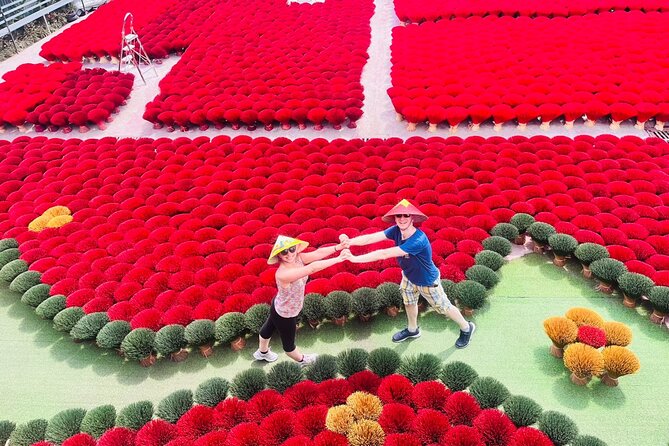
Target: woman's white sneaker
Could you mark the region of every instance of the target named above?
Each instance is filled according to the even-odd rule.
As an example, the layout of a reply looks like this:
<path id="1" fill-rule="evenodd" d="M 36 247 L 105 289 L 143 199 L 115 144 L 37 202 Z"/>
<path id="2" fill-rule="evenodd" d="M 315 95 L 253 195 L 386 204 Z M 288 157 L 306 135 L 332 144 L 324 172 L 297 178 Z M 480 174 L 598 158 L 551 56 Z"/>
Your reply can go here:
<path id="1" fill-rule="evenodd" d="M 268 351 L 264 353 L 262 353 L 258 348 L 253 354 L 254 359 L 260 361 L 275 362 L 278 358 L 278 354 L 275 353 L 268 349 Z"/>
<path id="2" fill-rule="evenodd" d="M 318 356 L 315 354 L 303 354 L 303 359 L 299 362 L 300 366 L 304 367 L 313 364 L 316 360 Z"/>

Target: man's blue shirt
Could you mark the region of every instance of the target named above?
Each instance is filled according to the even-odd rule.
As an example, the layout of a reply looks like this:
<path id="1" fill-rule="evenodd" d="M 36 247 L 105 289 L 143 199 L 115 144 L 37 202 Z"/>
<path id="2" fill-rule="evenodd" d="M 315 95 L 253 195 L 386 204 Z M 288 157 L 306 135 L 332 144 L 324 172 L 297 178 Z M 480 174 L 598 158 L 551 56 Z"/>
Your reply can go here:
<path id="1" fill-rule="evenodd" d="M 385 236 L 389 239 L 394 241 L 407 255 L 397 258 L 398 263 L 409 281 L 418 286 L 429 286 L 435 284 L 439 276 L 439 272 L 432 259 L 432 251 L 430 243 L 425 233 L 419 229 L 416 229 L 415 233 L 406 240 L 402 240 L 401 232 L 398 226 L 392 226 L 384 231 Z"/>

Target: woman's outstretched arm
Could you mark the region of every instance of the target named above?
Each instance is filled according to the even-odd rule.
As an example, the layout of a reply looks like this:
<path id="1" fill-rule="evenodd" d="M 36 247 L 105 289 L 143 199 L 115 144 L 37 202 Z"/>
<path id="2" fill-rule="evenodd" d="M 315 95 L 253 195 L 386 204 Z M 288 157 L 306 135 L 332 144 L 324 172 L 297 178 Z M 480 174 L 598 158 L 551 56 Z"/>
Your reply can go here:
<path id="1" fill-rule="evenodd" d="M 309 264 L 315 261 L 321 260 L 331 255 L 341 252 L 345 247 L 343 243 L 338 244 L 319 248 L 314 251 L 309 252 L 300 254 L 301 259 L 305 264 Z"/>
<path id="2" fill-rule="evenodd" d="M 302 278 L 327 268 L 350 258 L 351 254 L 349 250 L 343 250 L 339 256 L 328 259 L 315 261 L 307 265 L 296 268 L 281 268 L 277 271 L 276 278 L 283 283 L 291 283 Z"/>

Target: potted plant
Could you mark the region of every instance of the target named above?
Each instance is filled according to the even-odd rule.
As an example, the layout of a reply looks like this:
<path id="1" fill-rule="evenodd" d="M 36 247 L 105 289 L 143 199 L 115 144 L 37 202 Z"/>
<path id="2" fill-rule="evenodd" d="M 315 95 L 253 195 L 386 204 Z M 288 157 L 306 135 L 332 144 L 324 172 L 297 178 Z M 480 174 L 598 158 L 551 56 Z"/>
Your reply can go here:
<path id="1" fill-rule="evenodd" d="M 318 327 L 318 326 L 325 317 L 326 311 L 325 309 L 324 296 L 318 293 L 310 293 L 305 296 L 302 311 L 302 317 L 314 329 Z"/>
<path id="2" fill-rule="evenodd" d="M 185 348 L 188 343 L 184 335 L 185 329 L 182 325 L 176 324 L 171 324 L 161 328 L 156 334 L 155 343 L 157 352 L 161 355 L 168 357 L 174 362 L 180 362 L 184 360 L 188 357 L 189 353 Z"/>
<path id="3" fill-rule="evenodd" d="M 519 235 L 514 241 L 515 244 L 522 245 L 526 242 L 526 232 L 530 225 L 534 223 L 535 221 L 534 217 L 528 214 L 524 213 L 517 213 L 511 218 L 509 223 L 513 225 L 518 229 Z"/>
<path id="4" fill-rule="evenodd" d="M 139 401 L 130 404 L 119 411 L 117 416 L 116 423 L 116 427 L 123 427 L 137 431 L 150 421 L 152 420 L 154 413 L 154 407 L 152 402 L 148 401 Z"/>
<path id="5" fill-rule="evenodd" d="M 9 262 L 0 268 L 0 280 L 6 282 L 10 283 L 18 276 L 24 272 L 28 271 L 28 264 L 24 261 L 20 259 L 16 259 Z"/>
<path id="6" fill-rule="evenodd" d="M 36 314 L 41 318 L 46 319 L 53 319 L 58 313 L 66 308 L 66 297 L 63 295 L 54 295 L 49 297 L 37 306 L 35 310 Z"/>
<path id="7" fill-rule="evenodd" d="M 477 401 L 482 409 L 486 409 L 495 408 L 501 405 L 510 395 L 510 393 L 507 387 L 493 377 L 477 377 L 472 383 L 469 388 L 469 392 Z"/>
<path id="8" fill-rule="evenodd" d="M 385 445 L 385 434 L 383 429 L 377 420 L 360 418 L 352 424 L 347 434 L 348 443 L 352 445 L 381 446 Z M 371 397 L 368 393 L 366 396 Z"/>
<path id="9" fill-rule="evenodd" d="M 122 342 L 131 331 L 131 326 L 127 321 L 121 320 L 116 320 L 108 323 L 102 328 L 96 337 L 96 344 L 101 348 L 115 349 L 120 356 L 124 355 L 121 347 Z"/>
<path id="10" fill-rule="evenodd" d="M 575 445 L 574 441 L 578 435 L 578 428 L 575 422 L 560 412 L 552 411 L 544 411 L 540 416 L 536 426 L 548 436 L 553 445 L 562 445 L 571 444 Z"/>
<path id="11" fill-rule="evenodd" d="M 367 351 L 361 348 L 350 348 L 338 353 L 337 358 L 338 370 L 341 375 L 348 379 L 352 375 L 358 372 L 365 370 L 367 366 L 369 355 Z"/>
<path id="12" fill-rule="evenodd" d="M 16 426 L 13 422 L 6 420 L 0 420 L 0 444 L 5 445 L 7 441 L 10 437 L 12 432 L 15 430 Z"/>
<path id="13" fill-rule="evenodd" d="M 420 353 L 415 355 L 407 355 L 403 357 L 398 370 L 398 374 L 403 375 L 410 379 L 414 385 L 420 382 L 438 380 L 442 365 L 441 361 L 436 355 L 428 353 Z"/>
<path id="14" fill-rule="evenodd" d="M 595 261 L 609 257 L 609 254 L 605 247 L 601 245 L 593 243 L 581 243 L 574 251 L 575 257 L 579 260 L 582 265 L 582 273 L 585 278 L 591 278 L 592 274 L 590 268 L 590 264 Z"/>
<path id="15" fill-rule="evenodd" d="M 380 305 L 376 291 L 374 289 L 367 287 L 361 287 L 353 292 L 351 295 L 351 301 L 353 313 L 357 315 L 358 319 L 363 322 L 368 322 L 371 318 L 378 310 Z"/>
<path id="16" fill-rule="evenodd" d="M 370 393 L 363 391 L 356 391 L 347 397 L 346 401 L 346 405 L 353 410 L 354 416 L 356 420 L 378 420 L 383 410 L 383 402 L 379 397 Z M 362 441 L 353 444 L 365 444 L 364 438 L 361 438 Z M 383 445 L 383 439 L 382 437 L 380 444 Z M 383 437 L 383 430 L 381 430 L 381 436 Z"/>
<path id="17" fill-rule="evenodd" d="M 441 282 L 443 288 L 447 296 L 452 303 L 456 304 L 458 302 L 457 289 L 457 284 L 449 279 L 442 279 Z"/>
<path id="18" fill-rule="evenodd" d="M 565 317 L 552 317 L 545 320 L 543 324 L 546 333 L 552 342 L 550 350 L 550 354 L 558 358 L 563 358 L 563 351 L 565 346 L 576 341 L 578 330 L 576 323 Z"/>
<path id="19" fill-rule="evenodd" d="M 191 322 L 185 329 L 184 336 L 188 343 L 193 346 L 197 346 L 201 354 L 206 358 L 213 354 L 213 345 L 215 341 L 215 324 L 212 320 L 206 319 L 200 319 Z"/>
<path id="20" fill-rule="evenodd" d="M 103 312 L 94 312 L 86 315 L 79 319 L 72 329 L 70 331 L 70 336 L 77 342 L 89 341 L 95 339 L 100 331 L 106 324 L 110 322 L 107 313 Z"/>
<path id="21" fill-rule="evenodd" d="M 632 330 L 625 324 L 615 321 L 608 321 L 603 324 L 603 329 L 606 335 L 607 345 L 627 346 L 631 343 L 633 336 Z"/>
<path id="22" fill-rule="evenodd" d="M 443 366 L 440 376 L 441 381 L 453 392 L 463 391 L 473 383 L 478 378 L 478 374 L 469 364 L 459 361 L 452 361 Z"/>
<path id="23" fill-rule="evenodd" d="M 61 444 L 68 438 L 79 433 L 81 424 L 86 414 L 86 410 L 79 408 L 73 408 L 60 411 L 49 420 L 44 436 L 44 440 L 49 444 Z"/>
<path id="24" fill-rule="evenodd" d="M 344 325 L 351 311 L 351 294 L 345 291 L 333 291 L 326 296 L 325 301 L 325 307 L 327 316 L 334 321 L 335 324 L 340 326 Z"/>
<path id="25" fill-rule="evenodd" d="M 486 289 L 484 285 L 472 280 L 465 280 L 456 284 L 456 293 L 460 303 L 463 307 L 463 313 L 466 317 L 470 317 L 474 314 L 474 310 L 481 308 L 485 302 L 486 294 Z"/>
<path id="26" fill-rule="evenodd" d="M 656 324 L 661 324 L 669 312 L 669 287 L 663 286 L 656 286 L 651 289 L 648 297 L 653 307 L 653 311 L 650 316 L 650 321 Z"/>
<path id="27" fill-rule="evenodd" d="M 0 251 L 0 268 L 1 268 L 8 263 L 12 261 L 16 260 L 20 258 L 20 253 L 19 249 L 15 248 L 8 248 Z"/>
<path id="28" fill-rule="evenodd" d="M 533 240 L 534 244 L 534 252 L 539 253 L 543 253 L 547 246 L 549 237 L 557 233 L 555 229 L 552 225 L 542 222 L 534 222 L 528 227 L 527 232 Z"/>
<path id="29" fill-rule="evenodd" d="M 495 272 L 491 269 L 486 266 L 482 265 L 474 265 L 468 269 L 465 274 L 468 279 L 475 281 L 483 285 L 487 289 L 491 289 L 499 282 L 499 278 Z"/>
<path id="30" fill-rule="evenodd" d="M 519 238 L 519 231 L 517 227 L 510 223 L 498 223 L 491 229 L 490 234 L 493 236 L 499 236 L 504 238 L 512 242 Z"/>
<path id="31" fill-rule="evenodd" d="M 605 258 L 603 259 L 597 260 L 591 263 L 590 266 L 592 273 L 600 281 L 600 285 L 598 285 L 597 289 L 607 294 L 611 294 L 619 276 L 628 271 L 623 263 L 617 260 L 609 258 Z"/>
<path id="32" fill-rule="evenodd" d="M 622 273 L 618 278 L 618 285 L 623 294 L 623 304 L 629 308 L 634 308 L 637 304 L 637 300 L 643 296 L 648 294 L 654 285 L 653 281 L 649 278 L 641 274 L 630 272 Z"/>
<path id="33" fill-rule="evenodd" d="M 384 377 L 395 373 L 399 367 L 401 362 L 401 357 L 396 351 L 387 347 L 381 347 L 371 351 L 367 360 L 368 366 L 371 371 L 380 377 Z"/>
<path id="34" fill-rule="evenodd" d="M 15 238 L 6 238 L 4 239 L 0 239 L 0 252 L 1 252 L 7 249 L 13 249 L 18 248 L 19 245 Z"/>
<path id="35" fill-rule="evenodd" d="M 54 328 L 58 331 L 65 332 L 70 332 L 75 325 L 85 314 L 81 307 L 68 307 L 61 311 L 55 316 L 53 320 L 53 324 Z"/>
<path id="36" fill-rule="evenodd" d="M 265 389 L 267 382 L 267 377 L 265 371 L 259 368 L 252 368 L 241 371 L 233 378 L 231 383 L 230 390 L 231 395 L 245 401 L 247 401 L 257 393 Z"/>
<path id="37" fill-rule="evenodd" d="M 115 427 L 116 413 L 116 408 L 112 405 L 102 405 L 87 411 L 81 422 L 81 433 L 85 433 L 95 438 L 99 439 L 106 431 Z M 74 442 L 71 439 L 70 442 Z"/>
<path id="38" fill-rule="evenodd" d="M 30 445 L 41 442 L 45 439 L 45 433 L 48 425 L 48 421 L 44 419 L 34 419 L 22 424 L 20 424 L 14 428 L 9 437 L 7 444 L 12 445 Z"/>
<path id="39" fill-rule="evenodd" d="M 193 397 L 191 389 L 180 389 L 170 394 L 158 403 L 155 414 L 157 418 L 168 422 L 174 424 L 193 406 Z"/>
<path id="40" fill-rule="evenodd" d="M 251 306 L 244 314 L 246 327 L 250 333 L 255 335 L 259 333 L 261 329 L 268 317 L 270 312 L 270 306 L 265 303 L 261 303 Z"/>
<path id="41" fill-rule="evenodd" d="M 584 325 L 588 325 L 598 327 L 603 327 L 605 323 L 604 319 L 596 312 L 588 308 L 580 307 L 573 307 L 565 312 L 565 317 L 573 321 L 579 327 Z"/>
<path id="42" fill-rule="evenodd" d="M 523 427 L 530 426 L 536 423 L 543 411 L 542 407 L 532 399 L 521 395 L 512 395 L 503 402 L 504 413 L 505 413 L 517 427 Z"/>
<path id="43" fill-rule="evenodd" d="M 334 432 L 342 436 L 346 436 L 354 423 L 355 423 L 355 415 L 352 409 L 346 405 L 337 405 L 328 410 L 325 422 L 325 426 L 328 431 Z M 347 440 L 345 444 L 350 444 Z M 358 443 L 361 445 L 366 443 Z"/>
<path id="44" fill-rule="evenodd" d="M 635 373 L 639 370 L 640 366 L 638 358 L 628 349 L 623 346 L 613 346 L 605 347 L 602 352 L 605 372 L 600 377 L 603 383 L 609 386 L 618 386 L 618 377 Z"/>
<path id="45" fill-rule="evenodd" d="M 493 251 L 487 250 L 483 250 L 476 254 L 475 257 L 476 264 L 482 265 L 487 267 L 494 271 L 498 271 L 506 262 L 502 256 L 498 253 Z"/>
<path id="46" fill-rule="evenodd" d="M 319 383 L 323 381 L 336 378 L 338 371 L 336 357 L 328 354 L 320 354 L 317 358 L 308 368 L 305 373 L 306 378 L 316 383 Z"/>
<path id="47" fill-rule="evenodd" d="M 402 296 L 398 284 L 390 282 L 386 282 L 379 285 L 376 289 L 377 296 L 381 307 L 384 307 L 387 315 L 391 317 L 396 317 L 398 314 L 403 302 Z"/>
<path id="48" fill-rule="evenodd" d="M 16 276 L 11 282 L 9 286 L 9 289 L 20 294 L 24 293 L 34 286 L 41 283 L 41 274 L 36 271 L 25 271 Z"/>
<path id="49" fill-rule="evenodd" d="M 491 236 L 484 240 L 483 240 L 482 244 L 485 250 L 495 251 L 503 257 L 508 256 L 511 252 L 512 248 L 512 244 L 506 239 L 502 237 L 498 236 Z"/>
<path id="50" fill-rule="evenodd" d="M 303 371 L 301 365 L 292 361 L 290 362 L 280 362 L 274 365 L 267 374 L 267 384 L 268 388 L 273 389 L 281 393 L 283 393 L 289 388 L 303 380 Z"/>
<path id="51" fill-rule="evenodd" d="M 30 306 L 35 308 L 50 297 L 50 287 L 49 285 L 41 283 L 33 286 L 23 293 L 21 300 L 24 303 Z"/>
<path id="52" fill-rule="evenodd" d="M 139 361 L 143 367 L 148 367 L 153 365 L 156 361 L 155 346 L 155 332 L 146 328 L 139 328 L 130 332 L 124 339 L 121 344 L 121 349 L 126 357 L 129 359 Z"/>
<path id="53" fill-rule="evenodd" d="M 197 388 L 194 394 L 194 403 L 210 407 L 215 407 L 222 401 L 226 399 L 230 384 L 228 381 L 223 378 L 217 377 L 213 377 L 201 383 Z"/>
<path id="54" fill-rule="evenodd" d="M 577 342 L 568 345 L 564 351 L 564 364 L 571 372 L 571 381 L 575 384 L 582 386 L 586 385 L 590 381 L 593 376 L 600 376 L 604 368 L 604 361 L 601 352 L 595 348 L 582 343 Z"/>
<path id="55" fill-rule="evenodd" d="M 244 348 L 246 344 L 245 338 L 246 328 L 244 314 L 237 312 L 231 312 L 223 315 L 215 322 L 215 338 L 218 342 L 227 344 L 229 343 L 233 351 L 238 351 Z"/>
<path id="56" fill-rule="evenodd" d="M 603 347 L 607 344 L 606 333 L 602 328 L 593 326 L 583 325 L 578 328 L 577 341 L 598 349 Z"/>
<path id="57" fill-rule="evenodd" d="M 573 236 L 566 234 L 554 234 L 549 237 L 548 240 L 549 245 L 554 254 L 554 258 L 553 263 L 559 267 L 564 267 L 566 264 L 567 258 L 571 257 L 578 245 L 577 241 Z"/>

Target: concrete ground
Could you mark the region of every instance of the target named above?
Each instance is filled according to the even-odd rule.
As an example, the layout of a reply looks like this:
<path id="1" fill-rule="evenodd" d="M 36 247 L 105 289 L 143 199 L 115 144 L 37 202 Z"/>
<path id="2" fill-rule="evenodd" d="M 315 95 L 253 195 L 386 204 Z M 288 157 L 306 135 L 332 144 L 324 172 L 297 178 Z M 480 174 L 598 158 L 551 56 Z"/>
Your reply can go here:
<path id="1" fill-rule="evenodd" d="M 95 129 L 83 135 L 76 130 L 68 134 L 60 132 L 44 134 L 49 136 L 63 138 L 96 138 L 106 136 L 131 137 L 183 137 L 213 136 L 224 134 L 233 136 L 243 134 L 259 137 L 316 138 L 335 139 L 408 137 L 415 136 L 430 137 L 434 136 L 451 137 L 448 126 L 441 125 L 435 133 L 428 132 L 425 124 L 413 132 L 406 131 L 406 123 L 396 122 L 395 111 L 386 92 L 391 85 L 390 72 L 391 68 L 390 51 L 392 28 L 401 24 L 394 13 L 393 0 L 375 0 L 375 12 L 371 20 L 372 38 L 368 53 L 370 57 L 363 71 L 361 82 L 364 88 L 365 98 L 362 116 L 355 129 L 344 128 L 338 131 L 327 127 L 319 132 L 310 128 L 301 131 L 294 126 L 291 130 L 283 130 L 278 126 L 269 132 L 261 128 L 254 131 L 225 129 L 220 130 L 210 129 L 206 131 L 192 130 L 185 133 L 177 131 L 171 133 L 164 129 L 154 130 L 151 123 L 142 120 L 145 104 L 153 99 L 159 92 L 158 83 L 178 61 L 179 56 L 172 56 L 156 67 L 157 75 L 149 71 L 146 86 L 137 75 L 131 98 L 104 131 Z M 456 135 L 463 138 L 470 136 L 490 137 L 495 136 L 510 137 L 517 134 L 529 136 L 542 134 L 549 136 L 564 135 L 572 137 L 579 135 L 597 135 L 611 133 L 619 136 L 630 135 L 646 137 L 647 133 L 627 122 L 614 132 L 607 123 L 597 123 L 593 128 L 577 122 L 571 130 L 558 123 L 551 124 L 550 130 L 541 130 L 538 123 L 533 123 L 521 132 L 514 124 L 507 124 L 499 131 L 493 130 L 492 124 L 485 124 L 477 132 L 464 127 L 458 128 Z M 38 54 L 43 41 L 40 41 L 24 51 L 0 64 L 0 74 L 4 74 L 21 64 L 45 62 Z M 14 129 L 0 135 L 2 139 L 13 139 L 22 134 Z M 119 68 L 114 63 L 86 64 L 85 67 L 99 66 L 111 70 Z M 33 130 L 26 135 L 38 135 Z"/>

